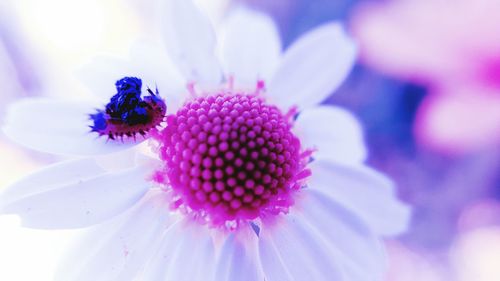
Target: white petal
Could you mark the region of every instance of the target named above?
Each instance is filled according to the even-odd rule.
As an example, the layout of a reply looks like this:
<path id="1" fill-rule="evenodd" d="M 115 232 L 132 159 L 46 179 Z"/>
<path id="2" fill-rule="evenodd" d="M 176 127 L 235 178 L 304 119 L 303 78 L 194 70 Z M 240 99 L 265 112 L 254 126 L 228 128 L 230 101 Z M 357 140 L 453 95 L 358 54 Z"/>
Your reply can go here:
<path id="1" fill-rule="evenodd" d="M 317 231 L 322 238 L 324 242 L 330 244 L 331 247 L 337 249 L 342 256 L 343 265 L 343 269 L 359 277 L 355 280 L 382 280 L 385 267 L 385 255 L 381 244 L 369 227 L 355 215 L 328 197 L 313 189 L 307 190 L 307 199 L 301 207 L 300 212 L 301 217 L 306 224 L 310 227 L 311 231 Z"/>
<path id="2" fill-rule="evenodd" d="M 357 164 L 366 160 L 367 152 L 364 143 L 362 130 L 359 123 L 353 115 L 347 111 L 338 107 L 330 106 L 320 106 L 303 110 L 299 115 L 295 124 L 298 132 L 301 137 L 302 144 L 304 147 L 317 149 L 314 154 L 314 158 L 324 158 L 348 164 Z"/>
<path id="3" fill-rule="evenodd" d="M 169 110 L 174 110 L 183 102 L 186 93 L 184 81 L 169 58 L 165 50 L 154 45 L 141 41 L 135 43 L 131 48 L 129 61 L 122 59 L 106 56 L 98 56 L 94 58 L 89 62 L 80 67 L 75 73 L 80 80 L 89 88 L 91 92 L 105 104 L 116 92 L 115 82 L 124 77 L 138 77 L 143 81 L 142 93 L 145 94 L 148 87 L 154 90 L 158 89 L 161 97 L 165 99 Z"/>
<path id="4" fill-rule="evenodd" d="M 91 178 L 87 177 L 81 178 L 76 177 L 72 180 L 56 185 L 51 188 L 45 187 L 40 189 L 45 191 L 28 195 L 17 200 L 9 202 L 2 208 L 2 213 L 16 214 L 21 217 L 23 226 L 27 227 L 47 229 L 68 228 L 78 228 L 90 226 L 104 221 L 121 213 L 129 208 L 143 196 L 149 188 L 151 184 L 145 180 L 150 170 L 148 166 L 139 166 L 116 173 L 101 174 Z M 62 168 L 61 172 L 66 171 Z"/>
<path id="5" fill-rule="evenodd" d="M 106 136 L 98 137 L 98 133 L 91 133 L 89 126 L 92 124 L 88 114 L 95 113 L 96 104 L 91 103 L 38 98 L 20 100 L 11 105 L 8 110 L 5 123 L 2 129 L 6 136 L 16 142 L 33 149 L 44 152 L 56 154 L 81 156 L 105 154 L 130 148 L 134 146 L 141 141 L 139 137 L 137 143 L 133 141 L 108 141 Z"/>
<path id="6" fill-rule="evenodd" d="M 171 0 L 164 1 L 167 6 L 166 13 L 163 18 L 163 26 L 165 30 L 165 36 L 167 49 L 172 60 L 177 66 L 186 79 L 203 84 L 214 86 L 219 84 L 221 80 L 221 75 L 220 66 L 215 54 L 215 35 L 209 19 L 204 16 L 196 7 L 191 0 Z"/>
<path id="7" fill-rule="evenodd" d="M 183 77 L 177 70 L 163 47 L 141 41 L 135 43 L 132 47 L 130 52 L 131 62 L 133 64 L 136 75 L 143 80 L 143 94 L 147 87 L 153 89 L 157 88 L 162 98 L 164 98 L 167 105 L 167 110 L 171 113 L 175 112 L 183 103 L 187 96 L 187 92 L 185 82 Z"/>
<path id="8" fill-rule="evenodd" d="M 268 80 L 275 69 L 279 60 L 281 51 L 281 44 L 278 31 L 272 19 L 263 14 L 244 8 L 239 8 L 231 13 L 224 24 L 220 36 L 222 57 L 225 70 L 228 75 L 233 75 L 237 84 L 249 86 L 255 86 L 258 79 Z"/>
<path id="9" fill-rule="evenodd" d="M 158 190 L 151 190 L 142 200 L 131 209 L 118 217 L 107 222 L 91 228 L 84 235 L 68 253 L 59 267 L 56 276 L 56 280 L 73 281 L 101 280 L 112 281 L 133 280 L 156 250 L 162 239 L 163 235 L 168 229 L 174 220 L 171 215 L 163 192 Z"/>
<path id="10" fill-rule="evenodd" d="M 340 164 L 327 160 L 317 160 L 310 164 L 312 175 L 308 183 L 310 187 L 323 193 L 347 208 L 356 214 L 368 224 L 376 233 L 384 235 L 396 235 L 406 230 L 409 222 L 410 214 L 410 209 L 404 204 L 397 199 L 393 183 L 384 176 L 367 167 L 361 166 L 348 166 Z"/>
<path id="11" fill-rule="evenodd" d="M 90 62 L 83 65 L 75 71 L 75 75 L 83 82 L 85 86 L 89 88 L 91 93 L 100 100 L 106 103 L 116 92 L 115 82 L 124 77 L 131 76 L 138 76 L 139 74 L 135 68 L 128 62 L 126 60 L 109 56 L 102 55 L 94 57 Z"/>
<path id="12" fill-rule="evenodd" d="M 249 230 L 244 233 L 244 237 L 239 237 L 232 233 L 226 240 L 221 250 L 217 265 L 215 280 L 226 281 L 230 281 L 234 280 L 245 281 L 264 280 L 259 262 L 257 250 L 257 237 L 253 231 Z"/>
<path id="13" fill-rule="evenodd" d="M 268 93 L 272 101 L 280 105 L 285 110 L 294 105 L 300 108 L 306 108 L 321 102 L 340 86 L 351 70 L 355 61 L 356 55 L 356 47 L 351 38 L 349 38 L 339 23 L 330 23 L 322 26 L 308 33 L 302 37 L 285 52 L 282 62 L 268 86 Z"/>
<path id="14" fill-rule="evenodd" d="M 307 230 L 305 226 L 301 224 L 300 219 L 288 214 L 284 220 L 275 225 L 264 225 L 261 231 L 261 235 L 259 241 L 259 252 L 265 276 L 267 281 L 306 281 L 310 280 L 323 281 L 337 280 L 340 281 L 345 280 L 341 267 L 341 261 L 336 254 L 323 243 L 318 235 Z"/>
<path id="15" fill-rule="evenodd" d="M 162 243 L 149 261 L 140 280 L 156 281 L 173 280 L 206 281 L 212 281 L 214 267 L 215 255 L 213 242 L 209 233 L 203 226 L 193 225 L 188 225 L 194 223 L 191 221 L 184 221 L 176 224 L 166 234 L 162 239 Z"/>
<path id="16" fill-rule="evenodd" d="M 183 239 L 178 243 L 182 243 L 176 257 L 169 266 L 169 270 L 164 280 L 180 280 L 207 281 L 212 280 L 214 269 L 215 252 L 213 242 L 209 232 L 201 228 L 207 226 L 197 226 L 195 225 L 183 230 Z"/>
<path id="17" fill-rule="evenodd" d="M 19 181 L 6 188 L 1 194 L 0 199 L 0 206 L 4 206 L 9 203 L 23 198 L 32 195 L 53 189 L 65 184 L 70 184 L 77 180 L 91 178 L 106 172 L 99 166 L 94 159 L 88 158 L 57 163 L 39 170 L 23 178 Z"/>

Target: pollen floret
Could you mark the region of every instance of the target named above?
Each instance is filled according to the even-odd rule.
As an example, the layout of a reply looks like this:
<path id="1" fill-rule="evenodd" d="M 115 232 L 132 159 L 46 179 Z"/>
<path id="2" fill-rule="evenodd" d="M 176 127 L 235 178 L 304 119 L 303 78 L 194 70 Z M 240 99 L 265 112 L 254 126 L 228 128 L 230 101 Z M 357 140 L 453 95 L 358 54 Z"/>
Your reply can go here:
<path id="1" fill-rule="evenodd" d="M 268 215 L 286 212 L 293 203 L 293 194 L 300 189 L 303 180 L 309 172 L 305 167 L 308 160 L 300 151 L 300 140 L 291 132 L 292 124 L 290 118 L 284 115 L 277 107 L 266 104 L 262 98 L 254 94 L 237 94 L 231 95 L 222 93 L 204 97 L 200 97 L 186 104 L 175 114 L 167 116 L 167 126 L 159 135 L 159 147 L 160 157 L 164 162 L 162 169 L 156 173 L 155 179 L 172 190 L 177 206 L 203 217 L 214 225 L 223 225 L 230 221 L 250 220 Z"/>
<path id="2" fill-rule="evenodd" d="M 144 135 L 150 130 L 156 127 L 163 121 L 166 110 L 166 104 L 159 96 L 158 91 L 154 92 L 150 89 L 148 89 L 149 96 L 141 97 L 141 93 L 142 83 L 141 79 L 134 77 L 124 77 L 115 83 L 117 93 L 111 98 L 109 103 L 106 105 L 105 110 L 99 110 L 95 113 L 89 115 L 94 124 L 91 126 L 91 131 L 99 133 L 99 135 L 106 135 L 111 139 L 127 137 L 135 137 L 136 134 Z"/>

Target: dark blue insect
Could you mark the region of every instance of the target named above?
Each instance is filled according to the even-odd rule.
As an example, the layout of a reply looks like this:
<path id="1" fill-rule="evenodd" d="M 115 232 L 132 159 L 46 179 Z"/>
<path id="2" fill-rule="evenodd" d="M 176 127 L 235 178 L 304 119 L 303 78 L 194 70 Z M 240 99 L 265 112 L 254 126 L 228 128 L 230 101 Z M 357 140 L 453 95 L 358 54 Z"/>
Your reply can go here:
<path id="1" fill-rule="evenodd" d="M 105 110 L 99 110 L 95 113 L 89 115 L 94 124 L 90 126 L 91 131 L 99 133 L 101 135 L 106 135 L 111 139 L 124 136 L 133 137 L 138 133 L 144 136 L 146 132 L 160 124 L 163 120 L 166 110 L 166 104 L 159 96 L 158 90 L 155 92 L 148 88 L 149 96 L 141 97 L 141 93 L 142 83 L 141 79 L 134 77 L 124 77 L 115 83 L 117 93 L 111 97 L 109 103 L 105 106 Z"/>

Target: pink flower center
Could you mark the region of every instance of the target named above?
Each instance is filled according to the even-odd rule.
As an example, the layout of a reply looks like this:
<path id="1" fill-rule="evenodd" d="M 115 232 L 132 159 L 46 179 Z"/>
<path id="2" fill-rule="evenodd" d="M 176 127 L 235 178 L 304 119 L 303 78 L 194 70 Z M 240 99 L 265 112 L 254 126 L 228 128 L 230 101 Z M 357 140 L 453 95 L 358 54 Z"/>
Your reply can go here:
<path id="1" fill-rule="evenodd" d="M 307 153 L 302 154 L 299 140 L 291 131 L 292 123 L 291 116 L 285 115 L 276 107 L 265 103 L 263 99 L 255 94 L 238 93 L 238 94 L 219 93 L 214 95 L 197 98 L 186 104 L 175 114 L 167 116 L 167 127 L 158 135 L 160 156 L 165 164 L 156 174 L 155 180 L 167 186 L 174 193 L 175 205 L 203 218 L 214 225 L 223 225 L 230 221 L 250 220 L 270 214 L 286 213 L 293 202 L 293 196 L 302 186 L 302 180 L 309 174 L 309 170 L 305 169 L 308 159 Z"/>

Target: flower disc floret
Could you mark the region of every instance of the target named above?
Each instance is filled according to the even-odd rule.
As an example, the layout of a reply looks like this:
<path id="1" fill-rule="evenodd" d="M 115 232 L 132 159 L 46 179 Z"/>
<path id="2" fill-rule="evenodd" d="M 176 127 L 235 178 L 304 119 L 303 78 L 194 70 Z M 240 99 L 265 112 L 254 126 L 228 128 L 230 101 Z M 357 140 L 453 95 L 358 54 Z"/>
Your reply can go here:
<path id="1" fill-rule="evenodd" d="M 156 175 L 156 180 L 171 187 L 178 206 L 200 215 L 216 225 L 231 221 L 250 220 L 270 214 L 286 212 L 293 203 L 293 195 L 301 186 L 301 180 L 307 172 L 305 165 L 307 161 L 301 154 L 300 140 L 291 132 L 292 124 L 289 116 L 283 114 L 277 107 L 266 104 L 262 98 L 254 94 L 233 94 L 222 93 L 199 98 L 187 103 L 175 114 L 167 116 L 167 127 L 159 134 L 160 148 L 160 157 L 164 162 L 164 166 Z"/>

